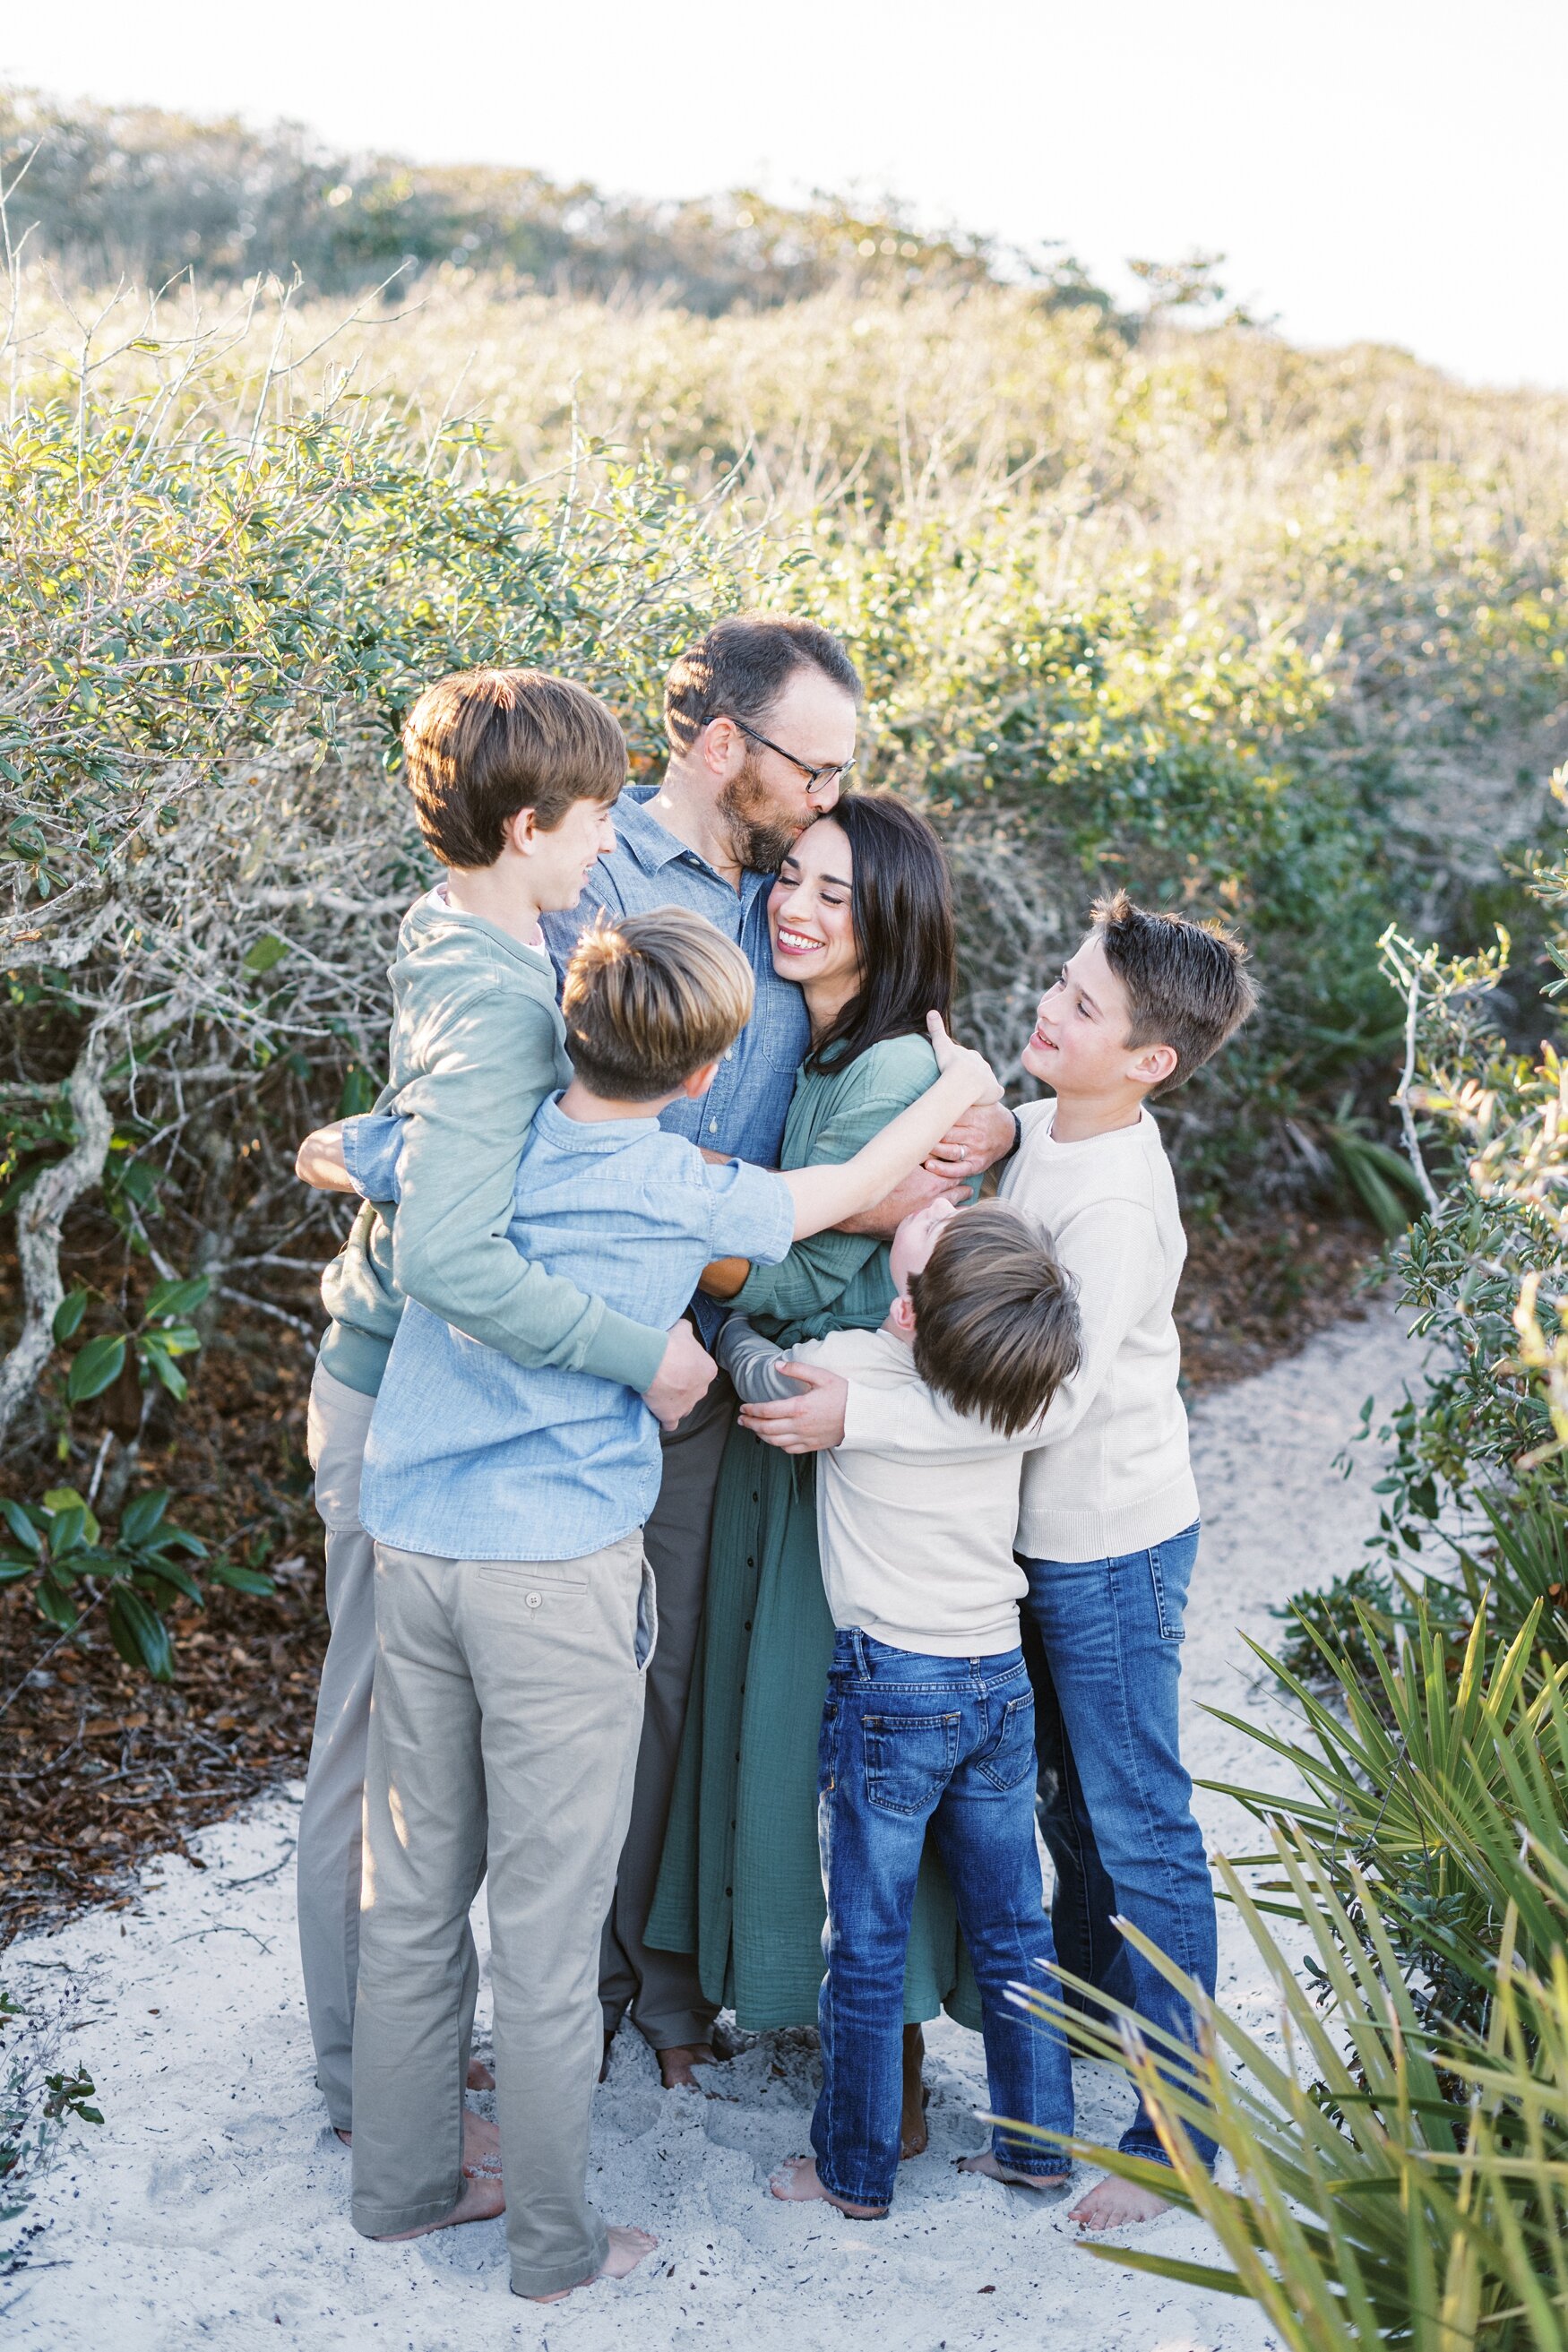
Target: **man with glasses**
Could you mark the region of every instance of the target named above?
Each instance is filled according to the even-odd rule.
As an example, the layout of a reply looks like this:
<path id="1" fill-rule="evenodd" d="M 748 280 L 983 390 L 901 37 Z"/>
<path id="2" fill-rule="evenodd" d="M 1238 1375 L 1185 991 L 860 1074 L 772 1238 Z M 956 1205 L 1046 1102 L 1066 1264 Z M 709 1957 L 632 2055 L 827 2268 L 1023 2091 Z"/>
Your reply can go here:
<path id="1" fill-rule="evenodd" d="M 861 681 L 843 646 L 818 624 L 789 616 L 750 614 L 721 621 L 676 661 L 666 685 L 665 715 L 670 758 L 661 783 L 626 789 L 613 811 L 616 845 L 591 872 L 577 908 L 544 919 L 548 945 L 560 970 L 599 907 L 619 915 L 678 904 L 696 908 L 743 948 L 756 976 L 756 1009 L 705 1097 L 667 1109 L 660 1123 L 717 1153 L 774 1166 L 797 1068 L 809 1045 L 801 992 L 773 971 L 766 914 L 769 887 L 782 859 L 809 824 L 832 811 L 854 762 Z M 657 1585 L 660 1628 L 648 1683 L 632 1816 L 601 1955 L 601 1992 L 607 2043 L 627 2012 L 657 2053 L 666 2088 L 696 2087 L 693 2067 L 712 2057 L 713 2005 L 703 1998 L 693 1958 L 648 1948 L 642 1939 L 657 1879 L 701 1620 L 715 1489 L 735 1400 L 727 1380 L 718 1373 L 704 1401 L 665 1437 L 661 1492 L 644 1535 Z M 939 1149 L 957 1176 L 980 1171 L 1013 1146 L 1011 1114 L 973 1112 Z M 959 1197 L 958 1183 L 919 1173 L 857 1225 L 889 1237 L 903 1214 L 942 1193 Z M 705 1345 L 716 1337 L 724 1309 L 699 1297 L 691 1311 Z"/>

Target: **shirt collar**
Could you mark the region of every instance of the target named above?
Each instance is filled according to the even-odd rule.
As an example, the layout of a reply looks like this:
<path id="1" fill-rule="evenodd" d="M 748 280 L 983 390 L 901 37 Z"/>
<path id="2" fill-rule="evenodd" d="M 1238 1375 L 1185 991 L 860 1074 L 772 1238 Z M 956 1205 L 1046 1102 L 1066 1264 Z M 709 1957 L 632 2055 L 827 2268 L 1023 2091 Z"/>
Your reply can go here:
<path id="1" fill-rule="evenodd" d="M 692 853 L 654 816 L 645 803 L 657 794 L 658 786 L 627 787 L 620 796 L 616 808 L 616 828 L 623 845 L 645 869 L 651 873 Z"/>
<path id="2" fill-rule="evenodd" d="M 652 814 L 649 804 L 660 787 L 651 784 L 625 788 L 616 805 L 615 816 L 618 839 L 647 873 L 654 874 L 668 864 L 684 859 L 722 884 L 724 880 L 706 860 L 670 833 Z M 742 870 L 740 897 L 747 906 L 759 886 L 771 887 L 773 876 L 748 868 Z"/>
<path id="3" fill-rule="evenodd" d="M 568 1117 L 560 1110 L 561 1091 L 544 1097 L 534 1112 L 533 1125 L 550 1143 L 580 1153 L 607 1152 L 622 1149 L 629 1142 L 661 1131 L 656 1117 L 599 1121 L 578 1121 Z"/>

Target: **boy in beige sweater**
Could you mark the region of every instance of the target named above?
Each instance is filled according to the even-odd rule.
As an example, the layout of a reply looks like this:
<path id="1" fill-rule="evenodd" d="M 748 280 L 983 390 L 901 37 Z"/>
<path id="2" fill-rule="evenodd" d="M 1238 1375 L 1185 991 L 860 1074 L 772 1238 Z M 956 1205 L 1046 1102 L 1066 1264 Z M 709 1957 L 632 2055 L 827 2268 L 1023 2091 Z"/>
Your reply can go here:
<path id="1" fill-rule="evenodd" d="M 1191 2037 L 1191 2011 L 1114 1926 L 1126 1916 L 1208 1992 L 1215 1983 L 1215 1922 L 1210 1873 L 1178 1747 L 1180 1641 L 1199 1533 L 1172 1308 L 1186 1251 L 1174 1184 L 1148 1102 L 1208 1060 L 1249 1014 L 1257 999 L 1241 943 L 1220 929 L 1138 908 L 1121 894 L 1095 908 L 1091 931 L 1041 999 L 1022 1067 L 1054 1088 L 1054 1098 L 1021 1109 L 1017 1148 L 1003 1169 L 1000 1195 L 1047 1229 L 1078 1291 L 1084 1355 L 1045 1415 L 1023 1474 L 1016 1550 L 1027 1587 L 1021 1604 L 1037 1707 L 1040 1824 L 1056 1869 L 1052 1919 L 1059 1965 L 1169 2033 Z M 928 1405 L 803 1367 L 801 1401 L 749 1407 L 742 1418 L 773 1441 L 801 1451 L 840 1442 L 921 1456 L 933 1438 Z M 1163 2208 L 1152 2189 L 1106 2179 L 1073 2210 L 1081 2226 L 1100 2230 L 1150 2218 Z M 1166 2158 L 1142 2105 L 1121 2146 L 1158 2164 Z M 1207 2161 L 1214 2144 L 1194 2131 L 1194 2143 Z"/>
<path id="2" fill-rule="evenodd" d="M 1014 1553 L 1020 1475 L 1032 1430 L 1080 1356 L 1072 1287 L 1034 1221 L 999 1202 L 955 1213 L 942 1202 L 903 1220 L 891 1244 L 895 1302 L 879 1330 L 844 1330 L 796 1348 L 789 1360 L 837 1373 L 892 1411 L 912 1401 L 926 1433 L 919 1454 L 846 1442 L 823 1458 L 816 1483 L 819 1546 L 826 1596 L 837 1632 L 819 1748 L 818 1822 L 827 1910 L 826 1968 L 819 2004 L 824 2084 L 812 2125 L 813 2157 L 791 2159 L 773 2178 L 773 2195 L 791 2201 L 823 2198 L 858 2220 L 887 2211 L 900 2167 L 904 1972 L 916 1882 L 929 1831 L 945 1864 L 982 2000 L 994 2131 L 988 2147 L 963 2168 L 1046 2189 L 1064 2187 L 1068 2165 L 1058 2143 L 1073 2130 L 1072 2070 L 1062 2036 L 1042 2032 L 1009 1996 L 1016 1981 L 1049 1982 L 1054 1956 L 1036 1841 L 1034 1707 L 1018 1621 L 1027 1580 Z M 779 1395 L 784 1379 L 776 1346 L 735 1318 L 719 1337 L 720 1356 L 743 1400 Z"/>

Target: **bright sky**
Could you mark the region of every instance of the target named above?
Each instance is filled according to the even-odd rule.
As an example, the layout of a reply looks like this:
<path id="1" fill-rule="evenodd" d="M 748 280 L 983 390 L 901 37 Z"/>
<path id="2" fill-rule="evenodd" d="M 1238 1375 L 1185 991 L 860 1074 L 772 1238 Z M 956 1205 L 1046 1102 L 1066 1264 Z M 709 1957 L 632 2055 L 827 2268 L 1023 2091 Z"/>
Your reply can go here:
<path id="1" fill-rule="evenodd" d="M 508 162 L 646 195 L 691 195 L 747 183 L 785 198 L 817 187 L 903 195 L 928 222 L 954 221 L 1025 243 L 1056 236 L 1113 283 L 1127 256 L 1174 258 L 1198 247 L 1226 252 L 1227 287 L 1308 344 L 1371 338 L 1402 344 L 1475 382 L 1568 384 L 1568 320 L 1559 172 L 1568 77 L 1568 4 L 1553 0 L 1126 0 L 1097 8 L 1059 0 L 791 0 L 769 8 L 731 0 L 269 0 L 263 9 L 217 8 L 205 0 L 73 0 L 70 6 L 5 10 L 0 24 L 0 78 L 73 97 L 307 121 L 331 142 L 407 152 L 424 160 Z"/>

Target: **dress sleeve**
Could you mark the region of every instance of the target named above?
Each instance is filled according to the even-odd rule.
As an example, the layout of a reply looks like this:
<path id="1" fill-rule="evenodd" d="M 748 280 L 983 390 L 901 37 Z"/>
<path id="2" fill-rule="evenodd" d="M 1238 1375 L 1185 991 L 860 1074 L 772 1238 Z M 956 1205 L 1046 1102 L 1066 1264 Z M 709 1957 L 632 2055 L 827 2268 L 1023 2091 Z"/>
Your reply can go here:
<path id="1" fill-rule="evenodd" d="M 756 1265 L 731 1304 L 739 1313 L 765 1315 L 782 1323 L 804 1322 L 832 1308 L 855 1276 L 883 1244 L 878 1236 L 829 1230 L 795 1243 L 784 1260 L 773 1266 Z M 811 1149 L 810 1165 L 842 1164 L 927 1088 L 934 1072 L 934 1058 L 902 1088 L 868 1074 L 858 1085 L 850 1084 Z M 859 1075 L 860 1064 L 846 1076 L 851 1082 Z"/>

